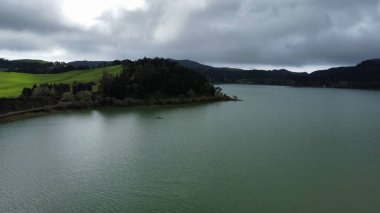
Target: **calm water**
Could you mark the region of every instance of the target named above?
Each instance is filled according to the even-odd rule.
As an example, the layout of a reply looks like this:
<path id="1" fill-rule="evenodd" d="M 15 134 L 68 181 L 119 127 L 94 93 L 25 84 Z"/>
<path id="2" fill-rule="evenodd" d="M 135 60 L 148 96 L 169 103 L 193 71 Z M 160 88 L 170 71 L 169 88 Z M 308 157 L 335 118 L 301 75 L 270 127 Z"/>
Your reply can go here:
<path id="1" fill-rule="evenodd" d="M 234 85 L 224 85 L 224 91 L 238 96 L 245 101 L 176 107 L 107 109 L 55 114 L 0 125 L 0 212 L 229 212 L 380 212 L 380 92 L 371 91 Z"/>

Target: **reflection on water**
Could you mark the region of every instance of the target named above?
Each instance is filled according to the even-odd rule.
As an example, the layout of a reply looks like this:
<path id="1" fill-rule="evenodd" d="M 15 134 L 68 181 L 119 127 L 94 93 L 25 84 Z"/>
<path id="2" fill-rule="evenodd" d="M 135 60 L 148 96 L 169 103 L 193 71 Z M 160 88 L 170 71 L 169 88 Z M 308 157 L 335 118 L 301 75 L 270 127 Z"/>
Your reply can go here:
<path id="1" fill-rule="evenodd" d="M 43 116 L 0 125 L 0 212 L 245 212 L 378 212 L 380 208 L 380 143 L 380 116 L 380 93 L 372 91 L 280 87 L 259 86 L 223 85 L 224 90 L 229 94 L 235 94 L 245 101 L 164 107 L 111 108 L 68 112 Z"/>

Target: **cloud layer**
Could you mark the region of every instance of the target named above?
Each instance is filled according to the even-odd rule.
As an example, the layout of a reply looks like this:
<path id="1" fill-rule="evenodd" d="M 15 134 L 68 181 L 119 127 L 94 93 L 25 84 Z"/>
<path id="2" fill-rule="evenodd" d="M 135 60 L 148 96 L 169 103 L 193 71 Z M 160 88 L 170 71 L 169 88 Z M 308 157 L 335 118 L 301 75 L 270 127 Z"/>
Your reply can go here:
<path id="1" fill-rule="evenodd" d="M 167 57 L 179 59 L 190 59 L 213 64 L 249 64 L 278 66 L 297 66 L 337 64 L 342 65 L 354 64 L 364 59 L 380 57 L 380 0 L 269 0 L 129 0 L 125 1 L 109 0 L 109 5 L 96 8 L 93 1 L 79 0 L 70 2 L 73 9 L 68 11 L 64 1 L 33 0 L 3 0 L 0 9 L 0 57 L 11 58 L 43 58 L 51 60 L 97 59 L 102 60 L 149 57 Z M 83 10 L 83 20 L 92 19 L 88 24 L 79 21 L 80 15 Z"/>

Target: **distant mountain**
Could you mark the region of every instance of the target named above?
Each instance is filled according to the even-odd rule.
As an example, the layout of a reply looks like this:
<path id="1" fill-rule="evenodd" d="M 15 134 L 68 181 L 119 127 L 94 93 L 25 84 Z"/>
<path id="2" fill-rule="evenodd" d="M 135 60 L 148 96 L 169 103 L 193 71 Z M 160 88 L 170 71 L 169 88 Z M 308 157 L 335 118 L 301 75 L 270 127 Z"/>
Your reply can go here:
<path id="1" fill-rule="evenodd" d="M 367 60 L 362 62 L 355 67 L 360 68 L 365 68 L 363 69 L 372 68 L 377 68 L 377 70 L 380 66 L 380 59 L 370 59 L 372 60 Z"/>
<path id="2" fill-rule="evenodd" d="M 349 88 L 376 89 L 380 89 L 380 59 L 374 59 L 370 60 L 364 61 L 355 66 L 349 67 L 338 67 L 325 70 L 321 70 L 310 73 L 304 73 L 292 72 L 285 69 L 268 71 L 262 70 L 246 70 L 226 68 L 217 68 L 210 66 L 187 60 L 180 60 L 177 62 L 183 66 L 201 73 L 214 83 L 238 83 L 253 84 L 276 85 L 301 86 L 324 87 Z"/>
<path id="3" fill-rule="evenodd" d="M 307 75 L 307 73 L 302 73 L 292 72 L 284 69 L 268 71 L 264 70 L 247 70 L 232 68 L 218 68 L 210 66 L 187 60 L 177 60 L 178 63 L 183 66 L 201 73 L 207 77 L 211 82 L 216 83 L 240 83 L 263 84 L 269 84 L 288 85 L 289 83 L 287 79 L 299 78 Z"/>
<path id="4" fill-rule="evenodd" d="M 306 82 L 306 85 L 311 84 L 314 86 L 339 87 L 340 88 L 352 88 L 375 89 L 380 89 L 380 59 L 374 59 L 370 60 L 364 61 L 355 66 L 347 67 L 338 67 L 325 70 L 316 71 L 310 74 L 308 80 L 310 82 Z"/>
<path id="5" fill-rule="evenodd" d="M 112 64 L 114 62 L 110 61 L 89 61 L 83 60 L 85 61 L 75 61 L 67 63 L 69 65 L 76 67 L 85 67 L 92 68 L 108 66 Z"/>
<path id="6" fill-rule="evenodd" d="M 218 69 L 211 66 L 202 64 L 194 61 L 188 60 L 176 60 L 179 64 L 185 67 L 190 69 L 194 69 L 199 71 L 206 70 L 211 70 Z"/>
<path id="7" fill-rule="evenodd" d="M 210 71 L 214 70 L 217 71 L 217 70 L 222 71 L 220 70 L 227 71 L 247 71 L 245 70 L 236 68 L 222 67 L 214 67 L 207 65 L 202 64 L 194 61 L 188 60 L 177 60 L 178 63 L 183 66 L 190 69 L 201 71 Z"/>

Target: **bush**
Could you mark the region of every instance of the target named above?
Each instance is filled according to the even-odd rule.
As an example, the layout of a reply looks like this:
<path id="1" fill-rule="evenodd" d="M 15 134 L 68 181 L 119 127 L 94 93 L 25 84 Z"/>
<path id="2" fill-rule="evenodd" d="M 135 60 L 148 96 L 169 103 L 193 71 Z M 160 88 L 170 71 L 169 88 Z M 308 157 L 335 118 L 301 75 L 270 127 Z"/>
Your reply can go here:
<path id="1" fill-rule="evenodd" d="M 63 94 L 61 101 L 66 102 L 72 102 L 74 99 L 73 94 L 72 96 L 71 92 L 67 92 Z"/>
<path id="2" fill-rule="evenodd" d="M 92 101 L 92 93 L 89 91 L 81 91 L 76 94 L 76 99 L 80 101 L 88 102 Z"/>

